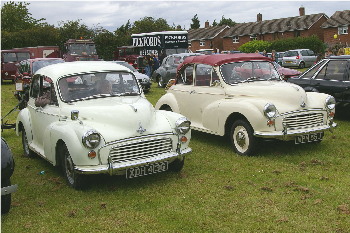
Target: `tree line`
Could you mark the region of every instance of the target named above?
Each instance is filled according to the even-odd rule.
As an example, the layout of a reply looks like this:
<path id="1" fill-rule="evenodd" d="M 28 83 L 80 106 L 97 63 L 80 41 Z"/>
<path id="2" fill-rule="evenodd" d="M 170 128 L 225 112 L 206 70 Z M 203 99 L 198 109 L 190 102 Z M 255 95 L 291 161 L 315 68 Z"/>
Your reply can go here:
<path id="1" fill-rule="evenodd" d="M 180 25 L 169 25 L 165 19 L 161 18 L 145 17 L 132 23 L 130 20 L 112 32 L 109 31 L 100 26 L 89 27 L 80 20 L 70 20 L 58 22 L 58 26 L 51 25 L 46 22 L 44 18 L 38 19 L 34 18 L 28 9 L 29 2 L 6 2 L 1 8 L 1 48 L 6 49 L 41 46 L 59 46 L 60 50 L 64 52 L 64 43 L 69 39 L 77 39 L 81 38 L 88 39 L 92 39 L 96 45 L 97 52 L 103 60 L 113 60 L 113 52 L 117 47 L 132 44 L 131 38 L 131 34 L 153 32 L 158 31 L 183 30 Z M 235 22 L 223 16 L 219 23 L 213 22 L 212 26 L 228 25 L 233 26 Z M 200 27 L 200 23 L 197 14 L 192 19 L 191 29 L 196 29 Z"/>

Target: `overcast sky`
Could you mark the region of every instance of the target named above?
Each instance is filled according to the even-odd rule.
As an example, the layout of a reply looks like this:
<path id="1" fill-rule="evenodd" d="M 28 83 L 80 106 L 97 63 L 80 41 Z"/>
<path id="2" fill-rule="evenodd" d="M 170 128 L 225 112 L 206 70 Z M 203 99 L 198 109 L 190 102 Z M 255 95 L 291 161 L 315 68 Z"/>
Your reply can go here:
<path id="1" fill-rule="evenodd" d="M 81 19 L 81 22 L 90 27 L 100 26 L 110 31 L 114 31 L 129 20 L 132 23 L 144 17 L 162 18 L 166 20 L 169 25 L 178 25 L 187 30 L 192 22 L 192 18 L 197 14 L 202 28 L 207 20 L 211 24 L 214 20 L 218 23 L 222 17 L 229 18 L 238 23 L 249 22 L 256 22 L 257 14 L 261 13 L 264 20 L 276 19 L 297 16 L 299 15 L 299 7 L 304 6 L 306 15 L 321 13 L 325 13 L 329 18 L 337 11 L 350 10 L 350 1 L 268 1 L 264 0 L 260 1 L 217 1 L 213 0 L 209 1 L 171 1 L 167 0 L 159 1 L 102 1 L 98 0 L 92 1 L 35 1 L 31 0 L 28 7 L 29 11 L 35 19 L 45 18 L 47 23 L 57 26 L 60 21 L 75 20 Z M 1 0 L 2 5 L 7 1 Z"/>

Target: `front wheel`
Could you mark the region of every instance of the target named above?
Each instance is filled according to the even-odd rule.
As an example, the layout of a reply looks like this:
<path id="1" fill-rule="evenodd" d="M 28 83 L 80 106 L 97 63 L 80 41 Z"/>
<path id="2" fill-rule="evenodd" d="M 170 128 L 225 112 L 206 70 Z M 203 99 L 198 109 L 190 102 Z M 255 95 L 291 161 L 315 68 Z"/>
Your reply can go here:
<path id="1" fill-rule="evenodd" d="M 79 190 L 86 188 L 87 183 L 86 182 L 86 178 L 84 175 L 78 174 L 75 170 L 75 166 L 66 145 L 62 145 L 60 148 L 60 155 L 62 156 L 63 160 L 62 169 L 63 167 L 63 172 L 68 183 L 72 188 Z"/>
<path id="2" fill-rule="evenodd" d="M 163 78 L 164 77 L 160 76 L 158 78 L 158 87 L 163 88 L 164 87 L 164 83 Z"/>
<path id="3" fill-rule="evenodd" d="M 242 155 L 252 155 L 255 149 L 256 145 L 256 139 L 253 134 L 253 130 L 249 123 L 243 120 L 236 120 L 238 121 L 234 122 L 231 128 L 230 135 L 230 139 L 234 150 L 237 154 Z"/>
<path id="4" fill-rule="evenodd" d="M 169 170 L 175 172 L 179 172 L 183 169 L 185 158 L 181 159 L 183 160 L 177 159 L 173 161 L 173 162 L 169 164 Z"/>

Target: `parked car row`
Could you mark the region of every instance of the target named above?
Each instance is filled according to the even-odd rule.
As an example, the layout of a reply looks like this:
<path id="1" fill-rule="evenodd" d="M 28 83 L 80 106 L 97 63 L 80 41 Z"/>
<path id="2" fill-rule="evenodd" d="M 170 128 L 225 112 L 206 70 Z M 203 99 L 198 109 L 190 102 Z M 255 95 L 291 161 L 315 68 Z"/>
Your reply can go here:
<path id="1" fill-rule="evenodd" d="M 123 175 L 129 179 L 170 170 L 179 172 L 183 169 L 185 158 L 192 151 L 190 147 L 191 129 L 230 138 L 233 151 L 240 155 L 253 155 L 258 149 L 258 143 L 261 139 L 291 141 L 296 144 L 318 142 L 322 140 L 325 133 L 336 127 L 334 120 L 336 100 L 330 93 L 308 92 L 298 85 L 283 80 L 274 62 L 270 58 L 257 54 L 238 53 L 229 54 L 183 56 L 180 64 L 176 69 L 174 83 L 158 101 L 154 107 L 145 97 L 142 86 L 134 72 L 126 66 L 112 62 L 97 61 L 60 63 L 41 68 L 33 76 L 31 81 L 27 107 L 19 112 L 16 123 L 16 134 L 21 137 L 25 156 L 31 157 L 36 154 L 44 158 L 54 166 L 61 167 L 68 184 L 75 189 L 83 189 L 88 185 L 89 175 L 96 174 Z M 348 72 L 342 76 L 344 82 L 349 82 L 349 58 L 344 57 L 325 60 L 308 70 L 318 70 L 314 77 L 330 68 L 333 61 L 342 61 L 343 66 L 337 65 L 332 74 L 342 69 Z"/>

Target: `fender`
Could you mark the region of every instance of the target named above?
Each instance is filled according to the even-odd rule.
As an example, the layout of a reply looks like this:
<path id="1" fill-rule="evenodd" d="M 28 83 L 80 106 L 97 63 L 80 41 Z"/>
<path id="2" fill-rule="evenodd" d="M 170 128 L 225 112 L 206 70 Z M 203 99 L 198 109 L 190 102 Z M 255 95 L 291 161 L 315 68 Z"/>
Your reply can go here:
<path id="1" fill-rule="evenodd" d="M 28 142 L 29 144 L 32 142 L 33 138 L 31 127 L 32 123 L 31 123 L 29 110 L 27 108 L 23 108 L 19 113 L 16 120 L 16 135 L 19 136 L 20 136 L 20 124 L 22 124 L 24 128 L 27 135 Z"/>
<path id="2" fill-rule="evenodd" d="M 56 122 L 51 125 L 49 131 L 45 137 L 44 147 L 45 149 L 45 154 L 48 160 L 54 164 L 52 165 L 57 165 L 56 155 L 56 147 L 59 141 L 63 141 L 67 147 L 70 154 L 77 155 L 72 157 L 74 164 L 79 165 L 95 165 L 99 164 L 98 158 L 92 159 L 88 158 L 87 154 L 91 149 L 86 148 L 82 143 L 82 137 L 84 132 L 89 129 L 83 130 L 87 126 L 81 125 L 77 122 L 67 122 L 63 121 L 61 122 Z M 101 144 L 103 144 L 104 140 L 101 136 Z M 97 151 L 97 148 L 94 150 Z"/>
<path id="3" fill-rule="evenodd" d="M 244 116 L 248 121 L 252 127 L 255 132 L 256 127 L 257 128 L 262 129 L 266 127 L 266 122 L 260 119 L 264 119 L 265 117 L 262 111 L 263 111 L 263 106 L 261 106 L 260 110 L 256 103 L 253 103 L 249 101 L 240 100 L 236 99 L 234 102 L 232 99 L 225 99 L 227 100 L 221 102 L 219 106 L 218 114 L 219 118 L 218 121 L 219 125 L 218 130 L 218 135 L 223 136 L 225 133 L 225 127 L 227 120 L 231 114 L 236 113 L 238 113 Z"/>
<path id="4" fill-rule="evenodd" d="M 160 109 L 165 105 L 167 105 L 171 108 L 173 112 L 179 113 L 180 112 L 179 107 L 177 101 L 175 97 L 172 93 L 167 93 L 161 97 L 158 101 L 155 106 L 155 108 L 159 110 Z"/>

